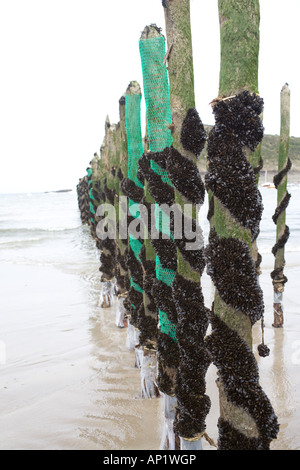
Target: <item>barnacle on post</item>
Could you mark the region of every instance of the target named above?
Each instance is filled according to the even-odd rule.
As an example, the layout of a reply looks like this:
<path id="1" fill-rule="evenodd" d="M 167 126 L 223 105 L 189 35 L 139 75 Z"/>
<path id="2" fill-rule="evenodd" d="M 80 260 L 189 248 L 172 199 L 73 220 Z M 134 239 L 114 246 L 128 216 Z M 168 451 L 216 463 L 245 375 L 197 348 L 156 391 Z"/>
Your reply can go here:
<path id="1" fill-rule="evenodd" d="M 175 189 L 192 210 L 190 215 L 186 215 L 184 206 L 180 206 L 180 212 L 175 215 L 181 218 L 181 231 L 180 236 L 175 236 L 175 227 L 171 224 L 174 235 L 174 242 L 187 266 L 187 271 L 194 281 L 185 277 L 177 267 L 174 279 L 172 283 L 172 296 L 177 311 L 176 328 L 176 336 L 178 343 L 179 356 L 178 371 L 176 379 L 176 390 L 177 406 L 174 427 L 175 432 L 184 439 L 199 439 L 206 429 L 206 417 L 210 409 L 211 404 L 210 399 L 205 393 L 206 386 L 205 381 L 206 372 L 211 360 L 205 345 L 204 339 L 208 325 L 208 309 L 205 309 L 200 280 L 205 264 L 202 231 L 196 219 L 196 208 L 203 203 L 205 195 L 205 188 L 199 171 L 193 160 L 182 154 L 172 146 L 166 164 L 167 173 Z M 199 156 L 205 144 L 206 136 L 202 123 L 196 110 L 189 109 L 181 127 L 181 143 L 184 149 Z"/>
<path id="2" fill-rule="evenodd" d="M 186 116 L 182 124 L 180 140 L 182 145 L 184 149 L 193 153 L 197 157 L 200 155 L 204 147 L 206 140 L 206 133 L 204 127 L 197 111 L 195 108 L 189 108 L 187 112 Z"/>
<path id="3" fill-rule="evenodd" d="M 255 239 L 259 230 L 259 225 L 263 209 L 262 199 L 257 187 L 255 175 L 251 165 L 243 151 L 242 147 L 237 144 L 231 134 L 227 135 L 223 128 L 221 132 L 215 126 L 210 133 L 208 144 L 208 154 L 209 168 L 205 176 L 206 189 L 211 191 L 229 211 L 236 220 L 244 227 L 251 230 L 252 239 Z"/>
<path id="4" fill-rule="evenodd" d="M 258 282 L 256 266 L 251 254 L 250 245 L 257 237 L 263 208 L 261 196 L 257 188 L 255 174 L 246 156 L 245 147 L 253 151 L 263 138 L 263 128 L 259 115 L 262 110 L 263 100 L 254 94 L 244 91 L 238 95 L 217 101 L 214 107 L 215 125 L 209 135 L 208 146 L 208 170 L 205 177 L 206 187 L 211 190 L 219 211 L 225 214 L 225 207 L 232 218 L 217 219 L 216 210 L 214 216 L 214 226 L 211 230 L 208 245 L 205 250 L 207 270 L 216 288 L 216 297 L 210 319 L 212 332 L 206 339 L 206 344 L 219 373 L 224 410 L 218 422 L 219 432 L 219 450 L 257 450 L 268 449 L 271 441 L 277 437 L 279 428 L 278 421 L 270 402 L 260 386 L 257 362 L 249 345 L 240 335 L 242 328 L 238 319 L 244 315 L 249 318 L 251 326 L 264 315 L 263 294 Z M 246 429 L 244 434 L 227 419 L 230 414 L 231 406 L 248 414 L 254 422 L 253 427 L 257 429 L 249 436 Z M 258 348 L 259 355 L 267 355 L 270 349 L 262 343 Z M 234 232 L 229 225 L 235 223 L 238 228 Z M 244 240 L 248 239 L 248 230 L 252 237 L 248 244 Z"/>
<path id="5" fill-rule="evenodd" d="M 220 296 L 225 303 L 242 312 L 249 317 L 252 325 L 261 318 L 264 310 L 263 295 L 262 290 L 258 283 L 256 269 L 251 254 L 249 246 L 240 240 L 233 238 L 222 238 L 217 235 L 214 229 L 212 229 L 209 238 L 209 245 L 205 248 L 205 253 L 207 264 L 207 272 L 210 276 Z"/>
<path id="6" fill-rule="evenodd" d="M 136 185 L 134 181 L 128 178 L 124 178 L 121 183 L 121 189 L 124 195 L 131 199 L 132 201 L 136 203 L 140 203 L 144 195 L 144 190 L 141 186 Z"/>
<path id="7" fill-rule="evenodd" d="M 210 320 L 212 327 L 212 333 L 206 339 L 206 345 L 212 356 L 214 363 L 218 369 L 228 400 L 246 411 L 255 420 L 259 435 L 256 444 L 257 450 L 261 447 L 265 448 L 277 435 L 279 428 L 277 419 L 269 400 L 263 391 L 259 383 L 259 376 L 258 367 L 254 355 L 247 344 L 234 330 L 230 328 L 216 315 L 211 313 Z M 231 442 L 231 446 L 235 449 L 239 442 Z"/>
<path id="8" fill-rule="evenodd" d="M 139 161 L 139 167 L 144 176 L 147 181 L 149 191 L 156 203 L 161 204 L 167 204 L 171 206 L 174 202 L 174 188 L 167 183 L 163 182 L 160 175 L 151 168 L 151 159 L 152 155 L 150 151 L 150 153 L 144 154 Z"/>
<path id="9" fill-rule="evenodd" d="M 188 158 L 183 156 L 173 147 L 171 147 L 169 156 L 166 163 L 166 170 L 171 181 L 174 186 L 190 203 L 197 204 L 203 204 L 205 195 L 205 188 L 199 171 L 195 164 Z M 183 177 L 183 175 L 188 175 L 188 178 Z"/>
<path id="10" fill-rule="evenodd" d="M 260 344 L 259 344 L 257 348 L 258 352 L 261 357 L 265 357 L 269 356 L 270 352 L 270 350 L 268 346 L 262 343 Z"/>
<path id="11" fill-rule="evenodd" d="M 176 388 L 176 393 L 178 405 L 174 427 L 177 434 L 186 438 L 192 438 L 204 432 L 206 428 L 205 420 L 211 405 L 210 399 L 205 393 L 206 386 L 205 382 L 205 378 L 208 367 L 210 365 L 211 359 L 205 345 L 204 340 L 208 326 L 208 310 L 204 306 L 204 301 L 201 288 L 199 283 L 191 281 L 176 273 L 172 286 L 172 291 L 177 311 L 177 323 L 176 334 L 178 341 L 179 353 L 180 359 L 178 369 Z"/>

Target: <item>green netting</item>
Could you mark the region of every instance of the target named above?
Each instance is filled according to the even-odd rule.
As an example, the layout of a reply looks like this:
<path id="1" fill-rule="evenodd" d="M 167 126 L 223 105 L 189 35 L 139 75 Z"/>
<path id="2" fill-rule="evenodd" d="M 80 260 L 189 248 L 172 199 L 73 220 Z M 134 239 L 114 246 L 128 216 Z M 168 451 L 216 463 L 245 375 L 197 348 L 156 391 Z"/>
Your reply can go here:
<path id="1" fill-rule="evenodd" d="M 128 151 L 128 178 L 134 181 L 137 186 L 142 187 L 143 186 L 137 177 L 138 165 L 138 159 L 142 156 L 143 152 L 143 147 L 141 130 L 140 111 L 141 94 L 130 94 L 125 96 L 125 120 L 127 133 Z"/>
<path id="2" fill-rule="evenodd" d="M 95 199 L 92 193 L 93 189 L 94 188 L 90 188 L 89 193 L 89 195 L 90 199 L 94 200 Z"/>
<path id="3" fill-rule="evenodd" d="M 138 187 L 143 187 L 142 183 L 137 179 L 138 165 L 138 161 L 143 153 L 143 148 L 140 115 L 141 94 L 129 94 L 125 96 L 125 121 L 127 134 L 128 156 L 128 178 L 132 180 Z M 130 237 L 130 246 L 133 251 L 136 258 L 140 263 L 141 261 L 139 256 L 142 247 L 142 243 L 131 235 Z M 130 285 L 137 291 L 142 293 L 143 291 L 141 287 L 133 281 L 132 276 L 130 279 Z M 129 211 L 134 202 L 129 199 Z M 135 310 L 135 306 L 132 303 L 132 305 Z M 136 219 L 136 215 L 132 214 L 135 217 Z"/>
<path id="4" fill-rule="evenodd" d="M 130 246 L 133 251 L 136 258 L 140 263 L 141 261 L 139 257 L 140 253 L 143 245 L 142 244 L 139 240 L 134 237 L 130 235 Z"/>
<path id="5" fill-rule="evenodd" d="M 143 289 L 136 283 L 134 282 L 132 278 L 130 280 L 130 286 L 134 287 L 135 290 L 141 293 L 143 293 Z"/>
<path id="6" fill-rule="evenodd" d="M 136 210 L 138 205 L 137 203 L 133 201 L 129 198 L 128 201 L 128 207 L 131 214 L 134 218 L 140 218 L 140 212 Z M 132 206 L 134 206 L 134 209 L 132 209 Z"/>
<path id="7" fill-rule="evenodd" d="M 94 197 L 92 193 L 93 188 L 91 187 L 92 183 L 92 177 L 91 179 L 92 173 L 93 173 L 92 168 L 87 168 L 88 183 L 90 187 L 89 190 L 89 200 L 90 198 L 89 207 L 90 211 L 94 216 L 95 214 L 95 212 L 94 207 L 92 202 L 94 199 Z M 91 216 L 90 220 L 91 220 L 93 224 L 95 223 L 93 218 Z"/>
<path id="8" fill-rule="evenodd" d="M 159 257 L 157 255 L 156 260 L 156 276 L 158 280 L 161 280 L 170 287 L 171 287 L 172 284 L 175 276 L 175 272 L 173 270 L 167 269 L 162 267 Z"/>
<path id="9" fill-rule="evenodd" d="M 176 333 L 176 325 L 170 322 L 166 313 L 160 310 L 159 311 L 159 316 L 160 326 L 161 332 L 168 335 L 176 342 L 177 342 Z"/>
<path id="10" fill-rule="evenodd" d="M 143 76 L 143 82 L 147 112 L 147 121 L 149 136 L 149 147 L 151 151 L 158 152 L 163 150 L 172 144 L 171 130 L 167 128 L 171 123 L 171 112 L 169 104 L 170 100 L 169 85 L 166 66 L 164 65 L 165 49 L 165 40 L 163 36 L 146 39 L 140 39 L 139 44 Z"/>
<path id="11" fill-rule="evenodd" d="M 159 174 L 163 182 L 168 184 L 171 186 L 173 186 L 166 171 L 167 170 L 162 169 L 155 161 L 151 160 L 150 165 L 154 172 L 158 174 Z"/>
<path id="12" fill-rule="evenodd" d="M 172 121 L 171 116 L 169 84 L 166 66 L 164 65 L 165 49 L 165 39 L 161 36 L 153 38 L 145 39 L 141 39 L 139 43 L 143 75 L 143 81 L 145 98 L 147 115 L 147 122 L 149 138 L 149 149 L 153 152 L 159 152 L 172 145 L 172 138 L 169 126 Z M 170 230 L 169 216 L 159 209 L 157 202 L 155 205 L 155 219 L 156 229 L 160 232 L 167 234 L 172 238 Z M 156 277 L 167 285 L 171 286 L 176 272 L 163 268 L 158 256 L 156 256 Z M 162 333 L 169 335 L 175 341 L 177 341 L 175 333 L 177 327 L 169 321 L 166 313 L 159 309 L 160 328 Z M 151 169 L 160 176 L 163 182 L 173 186 L 167 174 L 166 170 L 162 169 L 157 163 L 151 160 Z"/>
<path id="13" fill-rule="evenodd" d="M 89 203 L 90 212 L 93 214 L 95 214 L 95 212 L 92 202 Z"/>
<path id="14" fill-rule="evenodd" d="M 170 230 L 170 219 L 169 214 L 166 214 L 162 209 L 159 204 L 155 203 L 155 207 L 154 211 L 155 219 L 156 230 L 167 235 L 170 239 L 173 239 L 173 236 Z"/>

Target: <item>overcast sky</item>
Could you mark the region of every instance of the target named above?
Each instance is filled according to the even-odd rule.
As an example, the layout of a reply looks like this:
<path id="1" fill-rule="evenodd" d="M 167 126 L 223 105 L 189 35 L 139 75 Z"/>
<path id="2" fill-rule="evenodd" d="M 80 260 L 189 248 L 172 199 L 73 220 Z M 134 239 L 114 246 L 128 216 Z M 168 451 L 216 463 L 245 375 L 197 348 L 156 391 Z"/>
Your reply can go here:
<path id="1" fill-rule="evenodd" d="M 86 168 L 94 153 L 98 152 L 103 140 L 105 118 L 109 116 L 112 123 L 118 122 L 119 100 L 131 80 L 138 80 L 142 87 L 142 77 L 138 43 L 141 31 L 148 24 L 155 23 L 165 31 L 163 10 L 160 0 L 0 0 L 0 58 L 1 62 L 0 113 L 0 192 L 28 192 L 75 188 L 79 178 L 85 174 Z M 300 0 L 260 0 L 261 10 L 259 80 L 259 91 L 265 102 L 264 115 L 265 133 L 270 134 L 280 134 L 280 90 L 287 81 L 291 91 L 291 135 L 300 137 L 299 103 L 300 99 L 299 49 L 299 34 Z M 191 0 L 191 15 L 193 42 L 196 106 L 204 124 L 214 124 L 209 103 L 218 93 L 220 47 L 217 0 Z"/>

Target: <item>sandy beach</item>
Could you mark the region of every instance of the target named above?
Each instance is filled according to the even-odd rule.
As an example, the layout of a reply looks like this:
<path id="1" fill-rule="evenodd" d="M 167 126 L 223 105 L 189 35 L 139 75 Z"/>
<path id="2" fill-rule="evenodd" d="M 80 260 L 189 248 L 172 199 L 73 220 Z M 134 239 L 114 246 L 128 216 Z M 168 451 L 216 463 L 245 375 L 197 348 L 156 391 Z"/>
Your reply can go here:
<path id="1" fill-rule="evenodd" d="M 117 328 L 115 321 L 117 303 L 106 309 L 99 308 L 101 290 L 98 253 L 87 226 L 81 226 L 75 194 L 36 197 L 6 199 L 0 211 L 0 226 L 4 226 L 0 246 L 0 388 L 1 450 L 160 450 L 164 421 L 164 398 L 141 399 L 140 370 L 135 367 L 135 353 L 126 347 L 127 328 Z M 274 258 L 270 251 L 274 230 L 269 220 L 273 211 L 274 193 L 268 189 L 263 194 L 267 201 L 259 245 L 262 255 L 260 283 L 264 291 L 265 311 L 265 343 L 270 347 L 270 357 L 262 358 L 256 354 L 260 372 L 260 381 L 274 408 L 280 424 L 280 432 L 277 439 L 271 443 L 271 450 L 300 450 L 299 414 L 300 410 L 300 348 L 299 295 L 300 259 L 298 231 L 298 189 L 293 194 L 288 221 L 293 230 L 287 246 L 285 274 L 288 278 L 284 294 L 285 325 L 283 329 L 273 329 L 273 290 L 270 273 L 273 269 Z M 219 409 L 215 366 L 210 366 L 207 375 L 207 392 L 213 404 L 207 419 L 207 434 L 216 442 L 218 438 L 217 424 Z M 210 278 L 205 273 L 201 282 L 206 305 L 210 308 L 214 293 Z M 260 321 L 253 329 L 254 351 L 261 340 Z M 205 440 L 203 446 L 205 450 L 216 450 Z M 36 226 L 36 207 L 40 224 Z M 203 209 L 203 223 L 206 216 L 206 208 Z M 32 217 L 28 212 L 31 207 Z"/>
<path id="2" fill-rule="evenodd" d="M 76 275 L 60 272 L 56 269 L 47 267 L 6 266 L 4 275 L 2 268 L 1 277 L 11 285 L 10 276 L 14 277 L 14 285 L 18 292 L 22 292 L 22 302 L 16 301 L 15 292 L 7 292 L 2 282 L 1 295 L 8 294 L 7 307 L 10 313 L 10 321 L 1 322 L 1 338 L 5 345 L 6 353 L 5 364 L 0 365 L 1 401 L 0 409 L 1 419 L 1 449 L 32 449 L 36 450 L 59 449 L 156 449 L 160 442 L 161 400 L 140 400 L 139 372 L 135 367 L 135 354 L 126 348 L 126 330 L 116 328 L 114 322 L 115 314 L 113 308 L 102 310 L 98 308 L 99 290 L 92 284 L 93 272 L 90 279 L 78 279 Z"/>
<path id="3" fill-rule="evenodd" d="M 34 267 L 13 265 L 1 265 L 1 299 L 5 295 L 9 320 L 1 316 L 1 330 L 6 349 L 5 363 L 1 365 L 1 449 L 23 449 L 28 450 L 67 449 L 106 450 L 110 449 L 145 450 L 159 450 L 163 424 L 163 398 L 147 400 L 140 397 L 140 372 L 135 366 L 135 354 L 126 348 L 126 329 L 117 328 L 115 324 L 115 304 L 109 309 L 99 309 L 100 286 L 97 280 L 97 260 L 90 265 L 90 272 L 81 275 L 43 266 Z M 292 254 L 287 259 L 289 281 L 286 287 L 285 302 L 286 321 L 283 329 L 272 329 L 272 291 L 267 272 L 272 263 L 272 257 L 264 257 L 263 273 L 261 277 L 261 284 L 264 289 L 266 306 L 265 323 L 265 340 L 272 352 L 268 358 L 258 358 L 262 385 L 272 402 L 280 421 L 280 433 L 278 439 L 272 443 L 272 449 L 295 450 L 300 448 L 299 417 L 300 343 L 297 316 L 297 296 L 299 273 L 299 258 Z M 217 440 L 218 398 L 215 383 L 215 371 L 212 365 L 207 374 L 209 394 L 213 404 L 207 420 L 207 432 L 212 439 Z M 254 326 L 254 342 L 260 344 L 260 324 Z M 212 292 L 209 279 L 204 279 L 203 283 L 208 299 Z M 212 446 L 204 441 L 204 449 L 213 450 Z"/>

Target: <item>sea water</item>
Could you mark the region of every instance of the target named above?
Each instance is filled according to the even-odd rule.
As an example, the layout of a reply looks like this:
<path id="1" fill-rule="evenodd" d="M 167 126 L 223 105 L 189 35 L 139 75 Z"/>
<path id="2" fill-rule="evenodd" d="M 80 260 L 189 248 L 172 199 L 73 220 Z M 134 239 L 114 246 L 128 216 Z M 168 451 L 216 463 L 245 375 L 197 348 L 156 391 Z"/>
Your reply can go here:
<path id="1" fill-rule="evenodd" d="M 116 327 L 114 307 L 102 310 L 98 305 L 101 292 L 99 253 L 87 225 L 82 225 L 78 208 L 76 191 L 61 193 L 0 194 L 0 383 L 1 449 L 159 449 L 163 422 L 163 404 L 160 399 L 142 400 L 140 396 L 140 377 L 135 365 L 135 354 L 126 348 L 126 331 Z M 262 256 L 262 274 L 259 280 L 264 291 L 265 309 L 265 339 L 271 350 L 270 356 L 263 359 L 258 357 L 262 385 L 277 412 L 281 426 L 279 438 L 271 445 L 276 449 L 300 449 L 300 438 L 298 428 L 299 417 L 300 337 L 299 317 L 300 235 L 300 189 L 296 186 L 289 188 L 291 198 L 287 211 L 286 222 L 290 229 L 290 237 L 286 245 L 286 262 L 285 273 L 288 278 L 284 295 L 285 326 L 279 330 L 272 329 L 273 313 L 273 295 L 270 275 L 275 261 L 271 251 L 276 241 L 276 227 L 272 219 L 277 203 L 276 189 L 260 188 L 263 199 L 264 208 L 257 245 Z M 208 372 L 208 392 L 214 404 L 208 418 L 208 435 L 217 440 L 218 401 L 215 383 L 215 371 Z M 209 229 L 206 200 L 200 211 L 200 220 L 206 243 Z M 210 281 L 204 274 L 203 287 L 206 305 L 210 308 L 213 291 Z M 254 342 L 260 343 L 260 324 L 254 327 Z"/>

